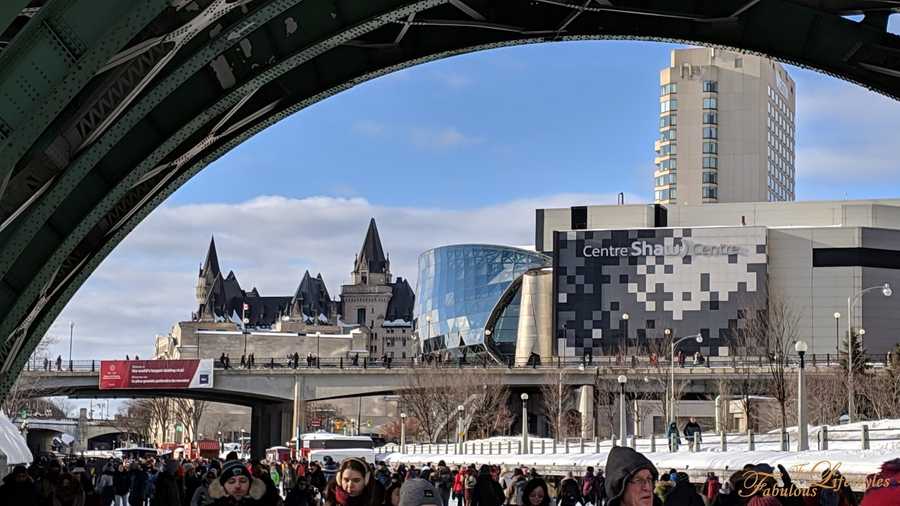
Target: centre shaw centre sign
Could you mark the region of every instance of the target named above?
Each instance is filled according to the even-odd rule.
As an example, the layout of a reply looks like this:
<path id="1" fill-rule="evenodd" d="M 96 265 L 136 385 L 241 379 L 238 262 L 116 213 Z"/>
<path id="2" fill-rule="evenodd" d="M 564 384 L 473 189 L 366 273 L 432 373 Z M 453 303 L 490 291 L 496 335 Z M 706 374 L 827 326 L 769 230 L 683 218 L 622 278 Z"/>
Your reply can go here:
<path id="1" fill-rule="evenodd" d="M 127 361 L 123 360 L 101 361 L 100 367 L 99 390 L 129 389 L 176 389 L 213 388 L 213 359 L 189 359 L 187 360 L 139 360 Z"/>

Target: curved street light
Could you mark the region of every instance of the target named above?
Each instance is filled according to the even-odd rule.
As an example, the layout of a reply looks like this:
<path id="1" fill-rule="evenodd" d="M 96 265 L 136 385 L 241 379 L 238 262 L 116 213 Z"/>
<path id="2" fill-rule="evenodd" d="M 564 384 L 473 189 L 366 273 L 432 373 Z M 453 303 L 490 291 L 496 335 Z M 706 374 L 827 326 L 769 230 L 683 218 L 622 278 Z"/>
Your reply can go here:
<path id="1" fill-rule="evenodd" d="M 853 317 L 852 310 L 856 300 L 861 298 L 866 293 L 879 289 L 884 297 L 891 297 L 893 293 L 892 289 L 889 283 L 882 283 L 884 284 L 869 287 L 858 292 L 848 298 L 847 308 L 848 336 L 848 423 L 852 423 L 855 415 L 854 369 L 853 347 L 852 336 L 852 327 Z M 864 330 L 860 328 L 861 334 L 859 335 L 864 335 Z"/>
<path id="2" fill-rule="evenodd" d="M 695 339 L 697 343 L 703 343 L 703 338 L 701 334 L 694 334 L 692 335 L 685 336 L 672 342 L 670 360 L 670 387 L 669 424 L 675 421 L 675 401 L 674 378 L 674 371 L 675 349 L 677 345 L 684 341 L 691 339 Z"/>

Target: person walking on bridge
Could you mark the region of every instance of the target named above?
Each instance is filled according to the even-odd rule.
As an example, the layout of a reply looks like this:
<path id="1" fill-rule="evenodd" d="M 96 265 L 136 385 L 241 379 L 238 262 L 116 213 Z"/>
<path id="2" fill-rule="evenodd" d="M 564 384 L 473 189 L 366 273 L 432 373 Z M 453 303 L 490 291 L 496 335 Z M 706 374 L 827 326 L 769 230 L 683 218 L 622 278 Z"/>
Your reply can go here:
<path id="1" fill-rule="evenodd" d="M 57 359 L 56 360 L 56 365 L 57 371 L 61 371 L 62 360 L 61 355 L 58 355 Z"/>

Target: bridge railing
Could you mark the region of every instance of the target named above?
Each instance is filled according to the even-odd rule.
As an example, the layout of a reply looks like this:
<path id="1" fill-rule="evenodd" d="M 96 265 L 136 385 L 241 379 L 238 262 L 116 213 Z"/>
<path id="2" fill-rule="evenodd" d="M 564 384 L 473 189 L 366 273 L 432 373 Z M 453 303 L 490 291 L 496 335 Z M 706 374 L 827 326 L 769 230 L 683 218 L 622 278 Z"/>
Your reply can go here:
<path id="1" fill-rule="evenodd" d="M 525 449 L 522 445 L 522 440 L 516 436 L 494 441 L 474 441 L 458 443 L 406 443 L 405 448 L 398 444 L 392 443 L 376 449 L 378 453 L 394 453 L 430 455 L 559 455 L 600 453 L 620 444 L 618 436 L 614 435 L 609 439 L 592 439 L 570 438 L 560 441 L 544 438 L 530 438 Z M 733 433 L 705 434 L 693 441 L 681 436 L 668 440 L 662 433 L 644 437 L 630 436 L 626 438 L 626 445 L 639 451 L 647 453 L 666 452 L 670 453 L 714 451 L 723 452 L 734 450 L 796 451 L 798 446 L 797 434 L 793 432 L 778 432 L 756 433 L 751 430 L 745 433 Z M 873 442 L 891 442 L 900 441 L 900 427 L 872 429 L 866 423 L 858 427 L 846 428 L 823 426 L 817 428 L 809 434 L 811 450 L 870 450 Z M 896 443 L 882 443 L 875 446 L 892 446 Z"/>
<path id="2" fill-rule="evenodd" d="M 647 372 L 669 371 L 670 364 L 667 359 L 652 360 L 645 356 L 632 356 L 626 359 L 615 356 L 599 356 L 590 358 L 570 357 L 558 357 L 551 361 L 522 363 L 499 363 L 485 356 L 442 360 L 432 357 L 423 357 L 385 360 L 362 357 L 330 357 L 324 358 L 302 357 L 295 362 L 292 357 L 283 356 L 279 357 L 256 357 L 254 362 L 214 359 L 214 368 L 221 370 L 230 369 L 263 371 L 291 369 L 371 369 L 418 368 L 451 369 L 456 368 L 530 369 L 541 370 L 588 368 L 598 367 L 627 370 L 641 369 Z M 773 358 L 764 356 L 732 357 L 706 357 L 700 364 L 692 361 L 675 362 L 675 370 L 718 369 L 729 369 L 753 367 L 766 367 L 773 363 Z M 26 363 L 26 371 L 99 372 L 101 360 L 48 360 L 32 360 Z M 833 354 L 811 354 L 806 357 L 808 368 L 840 366 L 840 357 Z M 876 368 L 885 366 L 889 356 L 870 356 L 869 364 Z M 799 357 L 787 356 L 784 363 L 787 368 L 799 367 Z"/>

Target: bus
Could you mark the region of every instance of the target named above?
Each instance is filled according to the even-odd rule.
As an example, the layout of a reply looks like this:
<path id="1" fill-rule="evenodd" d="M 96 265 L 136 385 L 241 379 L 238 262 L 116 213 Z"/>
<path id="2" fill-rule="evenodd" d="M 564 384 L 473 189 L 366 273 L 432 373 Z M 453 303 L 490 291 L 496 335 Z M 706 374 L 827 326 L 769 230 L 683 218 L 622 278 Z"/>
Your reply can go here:
<path id="1" fill-rule="evenodd" d="M 159 450 L 155 448 L 139 447 L 134 447 L 130 448 L 122 448 L 115 450 L 115 453 L 121 454 L 121 459 L 138 460 L 150 457 L 158 457 L 160 454 Z"/>
<path id="2" fill-rule="evenodd" d="M 301 434 L 300 438 L 301 444 L 301 453 L 303 457 L 309 458 L 312 451 L 322 454 L 319 450 L 345 450 L 360 449 L 373 450 L 375 445 L 371 437 L 367 436 L 349 436 L 321 431 L 316 432 Z M 334 460 L 338 460 L 336 456 Z"/>

